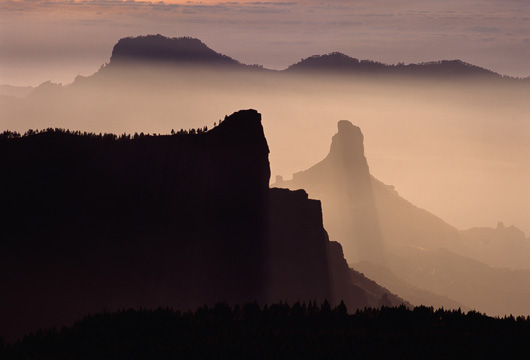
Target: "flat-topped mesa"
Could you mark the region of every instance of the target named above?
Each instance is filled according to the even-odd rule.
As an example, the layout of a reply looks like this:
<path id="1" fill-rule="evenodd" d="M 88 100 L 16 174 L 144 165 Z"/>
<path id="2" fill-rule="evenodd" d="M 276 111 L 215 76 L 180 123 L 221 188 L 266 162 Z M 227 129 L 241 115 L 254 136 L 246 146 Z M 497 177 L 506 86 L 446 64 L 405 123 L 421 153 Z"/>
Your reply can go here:
<path id="1" fill-rule="evenodd" d="M 270 171 L 268 158 L 269 150 L 261 122 L 261 115 L 256 110 L 242 110 L 228 116 L 210 131 L 179 132 L 175 135 L 120 137 L 110 134 L 101 136 L 56 130 L 29 133 L 24 136 L 0 135 L 0 167 L 12 176 L 0 177 L 0 188 L 10 188 L 0 205 L 5 226 L 3 247 L 0 253 L 0 272 L 13 274 L 1 285 L 9 296 L 0 298 L 0 335 L 13 338 L 30 331 L 51 326 L 63 326 L 88 313 L 132 307 L 171 307 L 185 309 L 223 301 L 233 304 L 254 301 L 329 301 L 335 306 L 343 299 L 350 310 L 378 304 L 361 292 L 350 289 L 350 274 L 341 252 L 331 245 L 323 225 L 321 202 L 309 199 L 306 192 L 269 188 Z M 348 125 L 340 125 L 340 136 L 349 134 Z"/>
<path id="2" fill-rule="evenodd" d="M 155 62 L 165 62 L 169 64 L 217 65 L 230 66 L 241 66 L 242 64 L 235 60 L 225 55 L 218 53 L 211 49 L 198 39 L 186 37 L 174 38 L 168 38 L 161 35 L 150 35 L 146 36 L 131 37 L 120 39 L 113 49 L 110 63 L 109 65 Z"/>

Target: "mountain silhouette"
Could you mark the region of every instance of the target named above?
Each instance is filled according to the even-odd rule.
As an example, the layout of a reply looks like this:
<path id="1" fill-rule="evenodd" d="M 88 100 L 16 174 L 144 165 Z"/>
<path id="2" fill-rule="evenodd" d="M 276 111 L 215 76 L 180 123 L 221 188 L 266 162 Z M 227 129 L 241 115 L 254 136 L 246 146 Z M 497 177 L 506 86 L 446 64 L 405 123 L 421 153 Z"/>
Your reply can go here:
<path id="1" fill-rule="evenodd" d="M 0 85 L 0 96 L 6 96 L 22 98 L 25 97 L 31 93 L 35 88 L 30 86 L 13 86 L 5 84 L 1 84 L 3 85 Z"/>
<path id="2" fill-rule="evenodd" d="M 313 72 L 320 73 L 324 72 L 346 74 L 386 75 L 441 77 L 480 77 L 500 78 L 501 75 L 489 70 L 458 60 L 445 60 L 428 62 L 413 64 L 407 64 L 400 63 L 396 65 L 390 65 L 370 60 L 359 60 L 338 52 L 335 52 L 323 55 L 316 55 L 303 59 L 299 62 L 288 67 L 285 71 L 290 72 L 298 72 L 306 74 Z"/>
<path id="3" fill-rule="evenodd" d="M 182 68 L 197 67 L 204 69 L 226 70 L 261 71 L 265 70 L 261 65 L 250 65 L 244 64 L 226 55 L 216 52 L 210 48 L 200 40 L 192 37 L 187 37 L 169 38 L 158 34 L 156 35 L 151 35 L 123 38 L 118 41 L 113 48 L 111 57 L 109 63 L 102 66 L 99 73 L 106 73 L 112 70 L 123 69 L 123 67 L 138 66 L 159 66 L 178 67 Z M 81 82 L 84 77 L 78 77 Z"/>
<path id="4" fill-rule="evenodd" d="M 325 159 L 308 169 L 294 174 L 292 180 L 276 182 L 273 186 L 285 187 L 293 189 L 304 188 L 312 197 L 322 200 L 327 228 L 333 238 L 344 246 L 346 258 L 351 262 L 364 261 L 385 262 L 385 244 L 394 244 L 429 247 L 436 247 L 458 237 L 458 230 L 452 227 L 439 218 L 422 209 L 416 207 L 404 199 L 390 186 L 384 184 L 373 177 L 370 173 L 368 164 L 364 154 L 364 138 L 360 129 L 347 120 L 338 121 L 338 132 L 333 137 L 329 153 Z"/>
<path id="5" fill-rule="evenodd" d="M 114 47 L 111 56 L 109 66 L 114 66 L 138 62 L 164 62 L 176 64 L 183 64 L 226 66 L 244 66 L 241 63 L 225 55 L 219 54 L 208 47 L 198 39 L 188 37 L 172 38 L 168 38 L 161 35 L 146 35 L 148 36 L 131 37 L 120 39 Z"/>
<path id="6" fill-rule="evenodd" d="M 169 135 L 99 135 L 53 129 L 40 132 L 29 131 L 24 137 L 9 131 L 0 136 L 0 166 L 6 173 L 0 180 L 1 188 L 10 189 L 0 205 L 3 247 L 0 257 L 0 279 L 5 296 L 0 298 L 0 334 L 12 337 L 42 327 L 61 326 L 92 312 L 130 307 L 148 307 L 169 306 L 184 310 L 221 301 L 238 304 L 254 301 L 265 303 L 276 301 L 329 301 L 334 305 L 343 300 L 351 310 L 368 306 L 377 306 L 383 296 L 393 305 L 405 302 L 378 285 L 365 292 L 367 280 L 362 278 L 353 281 L 339 243 L 330 242 L 322 224 L 322 211 L 319 201 L 309 199 L 306 192 L 269 188 L 269 150 L 261 122 L 261 115 L 256 110 L 245 110 L 228 116 L 211 130 L 200 128 Z"/>
<path id="7" fill-rule="evenodd" d="M 369 60 L 358 60 L 340 53 L 312 56 L 281 71 L 270 70 L 258 65 L 247 65 L 211 49 L 197 38 L 168 38 L 161 35 L 144 36 L 123 38 L 115 44 L 108 64 L 103 64 L 97 72 L 88 76 L 77 76 L 72 84 L 64 85 L 46 82 L 35 88 L 23 99 L 8 96 L 12 91 L 0 96 L 4 129 L 24 131 L 30 128 L 41 128 L 43 123 L 55 127 L 72 128 L 67 123 L 66 118 L 84 125 L 76 128 L 105 129 L 105 125 L 111 123 L 132 123 L 150 118 L 169 123 L 175 118 L 190 118 L 188 107 L 214 97 L 218 99 L 214 104 L 228 104 L 222 110 L 241 107 L 241 99 L 254 94 L 256 98 L 249 102 L 249 106 L 266 110 L 270 105 L 264 100 L 276 98 L 264 96 L 260 94 L 276 94 L 281 102 L 287 101 L 288 95 L 304 95 L 304 89 L 313 88 L 322 100 L 329 100 L 328 92 L 322 89 L 335 90 L 347 86 L 340 93 L 374 91 L 369 88 L 357 89 L 362 84 L 353 80 L 373 80 L 386 95 L 387 86 L 394 87 L 397 79 L 399 86 L 405 87 L 403 94 L 421 92 L 424 86 L 431 87 L 430 81 L 444 81 L 455 85 L 450 91 L 455 94 L 465 91 L 476 92 L 477 88 L 465 90 L 469 85 L 476 86 L 471 80 L 482 80 L 488 82 L 488 86 L 506 85 L 508 92 L 526 90 L 528 81 L 498 75 L 490 71 L 456 60 L 404 65 L 389 65 Z M 118 132 L 122 130 L 109 129 L 105 131 Z M 502 92 L 494 96 L 506 96 Z M 27 124 L 25 128 L 20 127 L 22 123 Z M 203 116 L 214 116 L 210 113 Z"/>
<path id="8" fill-rule="evenodd" d="M 159 34 L 120 39 L 113 49 L 109 65 L 111 67 L 127 64 L 144 63 L 165 63 L 175 65 L 187 65 L 210 66 L 220 68 L 234 68 L 243 69 L 249 67 L 225 55 L 215 52 L 198 39 L 189 37 L 169 38 Z M 369 75 L 374 74 L 389 75 L 450 77 L 480 77 L 500 78 L 500 75 L 489 70 L 458 60 L 445 60 L 406 65 L 401 63 L 397 65 L 390 65 L 370 60 L 359 60 L 338 52 L 334 52 L 324 55 L 316 55 L 306 58 L 284 70 L 287 73 L 317 73 L 326 72 L 346 74 L 362 74 Z M 252 68 L 262 68 L 253 65 Z"/>
<path id="9" fill-rule="evenodd" d="M 505 226 L 503 222 L 498 222 L 497 228 L 481 227 L 476 227 L 469 229 L 460 231 L 463 241 L 462 253 L 468 256 L 496 267 L 526 269 L 530 268 L 530 240 L 523 231 L 514 226 Z"/>
<path id="10" fill-rule="evenodd" d="M 293 189 L 305 189 L 311 197 L 322 200 L 324 224 L 331 238 L 341 243 L 344 248 L 345 257 L 352 266 L 380 284 L 417 305 L 443 306 L 454 305 L 476 308 L 496 316 L 509 313 L 524 314 L 530 312 L 530 270 L 511 270 L 495 268 L 470 257 L 481 258 L 472 253 L 481 251 L 473 231 L 461 232 L 429 212 L 415 206 L 400 196 L 394 188 L 383 183 L 371 175 L 364 153 L 363 136 L 359 128 L 347 121 L 338 121 L 338 132 L 333 137 L 329 153 L 325 159 L 306 170 L 293 174 L 292 180 L 283 180 L 280 176 L 272 186 Z M 498 242 L 497 251 L 502 247 L 508 251 L 516 241 L 520 250 L 529 250 L 524 235 L 515 228 L 505 231 L 501 228 L 497 233 L 508 233 L 513 237 L 513 241 Z M 469 241 L 474 236 L 474 242 Z"/>

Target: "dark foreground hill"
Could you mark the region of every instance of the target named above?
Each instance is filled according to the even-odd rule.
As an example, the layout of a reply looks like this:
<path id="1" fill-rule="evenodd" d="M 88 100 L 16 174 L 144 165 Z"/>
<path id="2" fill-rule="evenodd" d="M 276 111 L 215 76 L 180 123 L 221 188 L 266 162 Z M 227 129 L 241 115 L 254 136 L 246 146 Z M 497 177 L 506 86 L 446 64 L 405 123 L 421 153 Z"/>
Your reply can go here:
<path id="1" fill-rule="evenodd" d="M 419 359 L 476 358 L 521 358 L 530 351 L 530 318 L 491 318 L 476 312 L 452 311 L 422 307 L 408 310 L 404 307 L 374 309 L 369 308 L 348 315 L 343 304 L 332 309 L 327 302 L 319 306 L 314 303 L 289 305 L 282 302 L 262 307 L 255 303 L 249 303 L 241 307 L 219 303 L 212 307 L 202 307 L 194 312 L 179 312 L 168 309 L 146 310 L 125 310 L 113 313 L 101 313 L 88 316 L 70 327 L 60 330 L 52 329 L 32 334 L 14 344 L 0 344 L 0 358 L 9 359 L 140 359 L 209 358 L 296 359 L 300 358 L 319 359 L 326 358 Z"/>
<path id="2" fill-rule="evenodd" d="M 0 204 L 2 235 L 2 251 L 0 255 L 0 282 L 4 296 L 0 297 L 0 334 L 11 337 L 42 327 L 66 325 L 89 313 L 126 308 L 169 306 L 183 310 L 220 301 L 236 304 L 252 301 L 267 303 L 274 301 L 329 301 L 335 305 L 343 299 L 350 309 L 387 304 L 399 304 L 403 301 L 358 275 L 354 281 L 338 243 L 330 242 L 322 224 L 322 213 L 319 201 L 309 199 L 305 192 L 269 188 L 269 151 L 261 123 L 261 115 L 253 109 L 232 114 L 210 131 L 198 129 L 165 136 L 141 135 L 133 136 L 97 135 L 57 130 L 30 132 L 24 136 L 6 132 L 0 138 L 0 187 L 6 191 Z"/>

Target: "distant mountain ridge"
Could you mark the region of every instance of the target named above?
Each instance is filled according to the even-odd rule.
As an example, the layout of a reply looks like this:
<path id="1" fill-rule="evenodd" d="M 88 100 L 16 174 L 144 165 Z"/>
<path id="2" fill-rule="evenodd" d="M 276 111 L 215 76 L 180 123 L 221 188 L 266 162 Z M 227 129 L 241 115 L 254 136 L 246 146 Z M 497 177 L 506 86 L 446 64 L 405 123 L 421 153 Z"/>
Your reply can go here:
<path id="1" fill-rule="evenodd" d="M 0 96 L 24 97 L 31 93 L 35 88 L 30 86 L 14 86 L 3 84 L 4 85 L 0 85 Z"/>
<path id="2" fill-rule="evenodd" d="M 334 52 L 323 55 L 316 55 L 303 59 L 299 62 L 288 67 L 285 71 L 294 72 L 309 72 L 313 71 L 322 72 L 354 73 L 361 74 L 402 75 L 416 76 L 420 75 L 431 76 L 484 76 L 501 77 L 501 75 L 487 69 L 467 63 L 458 59 L 454 60 L 446 60 L 426 62 L 414 64 L 409 64 L 399 63 L 396 65 L 390 65 L 370 60 L 359 60 L 339 52 Z"/>
<path id="3" fill-rule="evenodd" d="M 216 52 L 206 45 L 199 39 L 189 37 L 169 38 L 158 34 L 120 39 L 113 49 L 109 65 L 114 66 L 130 63 L 153 62 L 165 62 L 169 64 L 209 65 L 213 66 L 237 68 L 263 68 L 258 65 L 246 65 L 228 56 Z M 482 76 L 500 78 L 504 76 L 490 70 L 473 65 L 460 60 L 444 60 L 405 65 L 405 64 L 390 65 L 370 60 L 359 60 L 339 52 L 333 52 L 325 55 L 315 55 L 308 57 L 280 72 L 295 73 L 328 72 L 350 74 L 424 76 Z"/>
<path id="4" fill-rule="evenodd" d="M 116 44 L 113 49 L 109 65 L 111 66 L 147 62 L 152 62 L 172 64 L 203 65 L 212 65 L 231 68 L 238 67 L 244 68 L 248 66 L 228 56 L 216 52 L 208 47 L 199 39 L 189 37 L 169 38 L 158 34 L 143 36 L 122 38 Z"/>

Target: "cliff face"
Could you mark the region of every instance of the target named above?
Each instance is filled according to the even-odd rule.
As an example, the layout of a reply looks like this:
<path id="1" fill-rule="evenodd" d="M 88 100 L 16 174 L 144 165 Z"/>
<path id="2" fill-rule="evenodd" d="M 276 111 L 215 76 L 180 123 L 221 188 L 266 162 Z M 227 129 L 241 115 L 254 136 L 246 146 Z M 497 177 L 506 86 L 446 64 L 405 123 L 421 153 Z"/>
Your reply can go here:
<path id="1" fill-rule="evenodd" d="M 324 223 L 332 239 L 341 243 L 345 250 L 346 259 L 352 264 L 359 261 L 368 261 L 383 264 L 386 260 L 387 247 L 395 245 L 419 246 L 436 249 L 442 246 L 452 246 L 459 240 L 458 231 L 440 219 L 424 210 L 418 208 L 399 196 L 395 190 L 372 177 L 364 153 L 363 136 L 359 128 L 344 120 L 338 122 L 338 132 L 333 136 L 329 154 L 325 159 L 308 169 L 294 174 L 292 180 L 277 182 L 275 186 L 293 189 L 305 188 L 311 197 L 322 200 L 324 212 Z"/>
<path id="2" fill-rule="evenodd" d="M 344 256 L 341 244 L 335 241 L 330 241 L 322 221 L 322 209 L 320 201 L 307 198 L 308 194 L 304 190 L 290 191 L 286 189 L 272 188 L 270 192 L 270 283 L 269 292 L 271 301 L 287 301 L 291 303 L 311 299 L 318 301 L 328 300 L 334 306 L 343 301 L 350 311 L 367 307 L 375 307 L 383 305 L 395 306 L 408 303 L 354 270 L 350 269 Z"/>
<path id="3" fill-rule="evenodd" d="M 186 308 L 217 301 L 241 302 L 265 299 L 266 259 L 263 255 L 268 239 L 267 219 L 269 170 L 267 143 L 264 136 L 259 112 L 248 110 L 233 114 L 217 127 L 205 133 L 168 136 L 140 136 L 133 139 L 115 139 L 111 136 L 86 136 L 54 131 L 0 141 L 0 166 L 3 170 L 0 187 L 8 190 L 0 206 L 3 233 L 0 260 L 1 283 L 6 295 L 0 298 L 0 333 L 33 330 L 41 326 L 62 325 L 90 312 L 133 306 L 170 306 Z"/>
<path id="4" fill-rule="evenodd" d="M 415 206 L 403 198 L 390 186 L 384 184 L 371 176 L 364 153 L 362 132 L 348 121 L 339 121 L 337 134 L 333 136 L 329 154 L 326 158 L 307 170 L 294 174 L 292 180 L 286 181 L 279 180 L 274 186 L 306 190 L 311 197 L 322 201 L 325 227 L 331 239 L 339 242 L 344 248 L 344 254 L 350 265 L 378 283 L 417 305 L 474 308 L 492 315 L 528 314 L 530 299 L 529 270 L 509 270 L 491 267 L 482 262 L 504 264 L 509 262 L 524 264 L 524 259 L 528 259 L 528 242 L 523 233 L 515 228 L 506 229 L 502 224 L 496 229 L 475 229 L 461 232 L 434 215 Z M 370 293 L 370 284 L 364 284 L 364 295 Z M 337 281 L 344 272 L 336 273 L 333 281 Z M 339 281 L 334 288 L 340 287 L 344 282 Z M 513 256 L 513 251 L 518 251 L 520 256 Z M 505 250 L 511 251 L 510 255 L 506 256 Z"/>
<path id="5" fill-rule="evenodd" d="M 320 201 L 308 199 L 308 194 L 304 190 L 292 191 L 284 189 L 270 189 L 270 267 L 271 271 L 270 284 L 270 294 L 273 301 L 283 300 L 291 303 L 311 299 L 321 301 L 325 299 L 332 300 L 332 285 L 330 281 L 330 270 L 328 264 L 328 238 L 322 223 L 322 215 Z"/>
<path id="6" fill-rule="evenodd" d="M 236 112 L 210 131 L 191 134 L 127 137 L 85 135 L 60 131 L 48 131 L 20 137 L 5 134 L 0 137 L 0 166 L 4 171 L 0 181 L 0 188 L 9 189 L 0 204 L 3 250 L 0 254 L 0 279 L 5 296 L 0 297 L 0 334 L 12 337 L 42 327 L 67 324 L 91 312 L 124 308 L 168 306 L 185 309 L 220 301 L 239 303 L 251 301 L 329 301 L 336 305 L 343 298 L 350 309 L 371 305 L 361 293 L 350 293 L 349 271 L 338 244 L 332 246 L 323 227 L 320 202 L 308 199 L 306 192 L 269 188 L 269 151 L 261 123 L 261 115 L 253 110 Z"/>
<path id="7" fill-rule="evenodd" d="M 346 121 L 339 121 L 338 126 L 338 132 L 333 137 L 329 154 L 325 159 L 308 169 L 294 174 L 292 180 L 279 183 L 274 186 L 296 189 L 302 188 L 307 190 L 311 197 L 323 201 L 324 215 L 326 226 L 333 240 L 338 242 L 344 246 L 346 257 L 350 263 L 360 258 L 372 261 L 382 261 L 384 254 L 380 228 L 377 215 L 372 180 L 364 153 L 363 136 L 359 128 Z"/>

